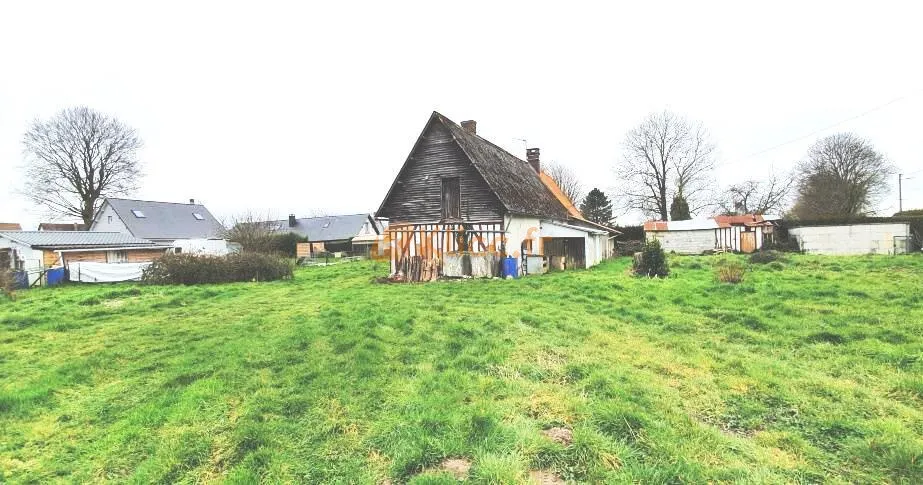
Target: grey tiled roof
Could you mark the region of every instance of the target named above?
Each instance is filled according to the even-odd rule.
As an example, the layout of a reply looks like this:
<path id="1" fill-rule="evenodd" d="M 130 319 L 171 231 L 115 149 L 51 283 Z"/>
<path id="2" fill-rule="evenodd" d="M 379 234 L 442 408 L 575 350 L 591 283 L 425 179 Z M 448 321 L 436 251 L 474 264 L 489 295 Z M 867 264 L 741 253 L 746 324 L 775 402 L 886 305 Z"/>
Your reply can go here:
<path id="1" fill-rule="evenodd" d="M 0 236 L 33 247 L 53 249 L 74 248 L 89 248 L 151 246 L 155 245 L 152 241 L 135 237 L 129 234 L 114 232 L 61 231 L 0 231 Z"/>
<path id="2" fill-rule="evenodd" d="M 328 216 L 296 219 L 295 227 L 289 227 L 288 220 L 277 221 L 279 231 L 293 232 L 312 241 L 325 241 L 348 240 L 358 235 L 364 223 L 369 221 L 369 214 Z"/>
<path id="3" fill-rule="evenodd" d="M 143 238 L 152 239 L 199 239 L 222 238 L 225 230 L 204 205 L 196 204 L 161 202 L 114 198 L 107 198 L 108 202 L 133 235 Z M 144 218 L 136 217 L 131 211 L 138 210 L 145 214 Z M 203 220 L 199 220 L 194 217 L 194 213 L 202 214 Z"/>

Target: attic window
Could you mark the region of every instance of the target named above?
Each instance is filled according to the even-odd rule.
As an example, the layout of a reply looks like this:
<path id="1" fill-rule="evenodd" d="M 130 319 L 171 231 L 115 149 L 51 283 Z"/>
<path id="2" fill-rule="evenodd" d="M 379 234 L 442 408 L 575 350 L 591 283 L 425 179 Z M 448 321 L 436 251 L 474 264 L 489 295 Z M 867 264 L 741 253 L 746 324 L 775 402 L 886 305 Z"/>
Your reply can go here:
<path id="1" fill-rule="evenodd" d="M 198 213 L 192 213 L 193 217 L 197 220 L 204 220 L 204 218 L 202 214 Z"/>
<path id="2" fill-rule="evenodd" d="M 133 215 L 137 218 L 146 218 L 145 214 L 140 210 L 132 209 L 131 211 Z"/>

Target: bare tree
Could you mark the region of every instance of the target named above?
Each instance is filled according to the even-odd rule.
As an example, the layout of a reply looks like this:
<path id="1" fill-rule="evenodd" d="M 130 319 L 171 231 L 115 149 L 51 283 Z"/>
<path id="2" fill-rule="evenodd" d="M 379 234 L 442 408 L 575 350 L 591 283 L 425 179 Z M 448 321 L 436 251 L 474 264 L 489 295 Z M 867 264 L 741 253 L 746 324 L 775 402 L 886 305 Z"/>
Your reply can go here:
<path id="1" fill-rule="evenodd" d="M 726 190 L 724 200 L 721 207 L 724 214 L 732 215 L 751 214 L 783 214 L 787 208 L 794 182 L 792 175 L 783 175 L 771 174 L 766 180 L 748 180 L 731 186 Z"/>
<path id="2" fill-rule="evenodd" d="M 565 195 L 576 205 L 582 198 L 583 188 L 576 174 L 571 168 L 559 163 L 551 162 L 543 170 L 558 186 Z"/>
<path id="3" fill-rule="evenodd" d="M 26 158 L 24 194 L 34 202 L 47 208 L 55 215 L 80 217 L 86 225 L 91 224 L 104 197 L 127 194 L 137 189 L 137 182 L 141 175 L 141 165 L 136 152 L 144 145 L 134 129 L 116 119 L 86 107 L 66 108 L 49 120 L 35 120 L 24 136 L 24 150 Z"/>
<path id="4" fill-rule="evenodd" d="M 225 231 L 224 238 L 230 241 L 239 243 L 245 251 L 262 252 L 267 253 L 273 251 L 273 236 L 285 232 L 287 225 L 286 221 L 276 220 L 271 213 L 260 216 L 251 211 L 232 217 L 230 221 L 224 222 Z"/>
<path id="5" fill-rule="evenodd" d="M 701 122 L 693 122 L 671 112 L 666 111 L 649 115 L 642 123 L 627 134 L 623 143 L 625 156 L 615 169 L 620 184 L 617 194 L 625 210 L 639 210 L 647 214 L 667 221 L 670 210 L 670 202 L 675 198 L 683 199 L 689 205 L 689 212 L 693 214 L 713 204 L 712 192 L 714 188 L 713 173 L 716 167 L 714 157 L 715 148 Z"/>
<path id="6" fill-rule="evenodd" d="M 883 156 L 875 150 L 869 142 L 851 133 L 839 133 L 821 139 L 810 148 L 806 159 L 798 165 L 797 200 L 792 213 L 800 218 L 815 218 L 865 215 L 871 212 L 875 204 L 888 192 L 888 178 L 893 169 Z"/>

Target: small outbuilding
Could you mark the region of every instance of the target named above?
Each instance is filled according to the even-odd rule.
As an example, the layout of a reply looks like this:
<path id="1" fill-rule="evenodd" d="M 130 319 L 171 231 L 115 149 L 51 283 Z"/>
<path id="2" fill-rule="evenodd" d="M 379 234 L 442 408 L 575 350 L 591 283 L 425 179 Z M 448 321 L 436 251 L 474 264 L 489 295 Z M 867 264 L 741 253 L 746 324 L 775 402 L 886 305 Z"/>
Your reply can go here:
<path id="1" fill-rule="evenodd" d="M 914 249 L 911 225 L 909 222 L 897 220 L 892 221 L 882 218 L 851 223 L 819 222 L 797 222 L 788 229 L 789 237 L 795 239 L 804 252 L 813 254 L 830 255 L 896 254 L 906 253 Z"/>
<path id="2" fill-rule="evenodd" d="M 766 242 L 772 239 L 774 232 L 774 221 L 779 221 L 780 217 L 774 216 L 750 214 L 746 215 L 720 216 L 679 221 L 649 221 L 644 224 L 645 240 L 658 240 L 665 251 L 681 254 L 699 254 L 712 251 L 729 251 L 749 253 L 761 249 Z"/>
<path id="3" fill-rule="evenodd" d="M 50 269 L 67 267 L 71 264 L 84 262 L 109 264 L 122 263 L 148 263 L 162 256 L 172 246 L 156 244 L 152 241 L 117 232 L 64 231 L 0 231 L 0 263 L 13 270 L 24 272 L 28 277 L 28 284 L 32 285 Z"/>

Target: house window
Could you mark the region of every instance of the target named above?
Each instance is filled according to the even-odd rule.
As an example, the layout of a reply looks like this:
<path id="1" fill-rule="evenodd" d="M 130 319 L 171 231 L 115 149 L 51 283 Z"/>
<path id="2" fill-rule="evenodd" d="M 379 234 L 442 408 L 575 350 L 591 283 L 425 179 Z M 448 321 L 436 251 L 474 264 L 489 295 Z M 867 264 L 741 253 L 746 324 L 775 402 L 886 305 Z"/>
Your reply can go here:
<path id="1" fill-rule="evenodd" d="M 131 211 L 134 216 L 138 218 L 144 218 L 146 217 L 144 213 L 140 210 L 133 209 Z"/>
<path id="2" fill-rule="evenodd" d="M 109 215 L 111 216 L 107 216 L 107 222 L 111 224 L 113 221 L 113 216 Z"/>
<path id="3" fill-rule="evenodd" d="M 460 190 L 458 177 L 442 178 L 442 213 L 443 219 L 461 219 L 460 208 Z"/>
<path id="4" fill-rule="evenodd" d="M 204 220 L 204 216 L 202 214 L 198 213 L 194 213 L 192 214 L 195 219 L 200 221 Z"/>
<path id="5" fill-rule="evenodd" d="M 119 250 L 115 251 L 107 251 L 107 263 L 128 263 L 128 255 L 127 251 L 123 250 Z"/>
<path id="6" fill-rule="evenodd" d="M 182 248 L 178 247 L 175 247 L 174 250 L 174 254 L 181 254 L 182 252 Z"/>

